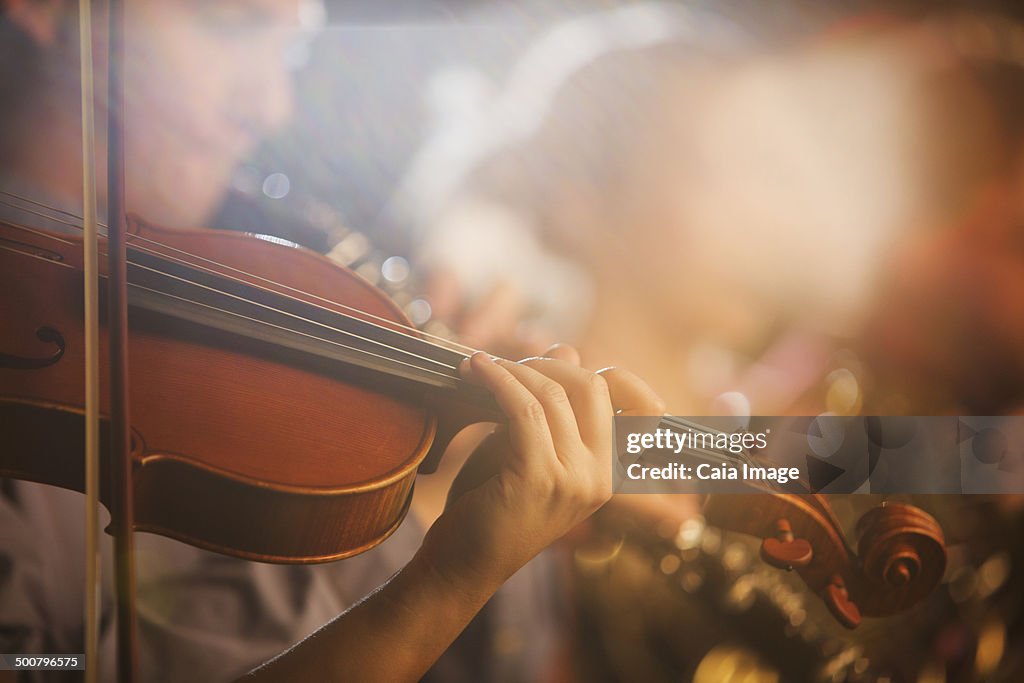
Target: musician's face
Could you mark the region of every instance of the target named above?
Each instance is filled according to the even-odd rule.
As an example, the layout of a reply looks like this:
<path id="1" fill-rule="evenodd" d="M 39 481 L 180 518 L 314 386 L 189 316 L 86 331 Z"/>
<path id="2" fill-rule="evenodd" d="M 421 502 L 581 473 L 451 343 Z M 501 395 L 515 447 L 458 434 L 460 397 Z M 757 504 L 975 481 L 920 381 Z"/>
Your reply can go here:
<path id="1" fill-rule="evenodd" d="M 290 78 L 284 53 L 299 37 L 300 0 L 143 0 L 128 3 L 126 46 L 127 126 L 126 152 L 129 208 L 158 222 L 180 226 L 198 225 L 210 216 L 229 183 L 235 166 L 260 138 L 286 122 L 291 108 Z"/>

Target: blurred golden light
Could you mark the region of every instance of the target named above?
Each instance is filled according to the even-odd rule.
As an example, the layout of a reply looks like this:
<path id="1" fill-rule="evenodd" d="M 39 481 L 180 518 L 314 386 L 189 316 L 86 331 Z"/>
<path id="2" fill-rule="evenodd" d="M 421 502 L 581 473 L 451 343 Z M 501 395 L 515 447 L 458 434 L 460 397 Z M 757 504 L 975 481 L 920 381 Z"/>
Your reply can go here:
<path id="1" fill-rule="evenodd" d="M 609 564 L 619 556 L 624 544 L 624 535 L 616 538 L 598 537 L 589 539 L 575 548 L 573 555 L 576 565 L 581 569 L 594 569 Z"/>
<path id="2" fill-rule="evenodd" d="M 721 547 L 722 540 L 721 533 L 714 529 L 707 529 L 704 534 L 701 546 L 704 552 L 711 555 L 717 554 Z"/>
<path id="3" fill-rule="evenodd" d="M 738 612 L 742 612 L 748 609 L 752 605 L 755 598 L 753 579 L 749 576 L 743 576 L 735 582 L 726 595 L 726 602 L 729 607 Z"/>
<path id="4" fill-rule="evenodd" d="M 667 554 L 660 560 L 660 569 L 663 574 L 670 575 L 676 572 L 679 568 L 681 564 L 681 558 L 677 555 L 671 554 Z"/>
<path id="5" fill-rule="evenodd" d="M 943 666 L 937 663 L 933 663 L 924 668 L 918 676 L 917 683 L 945 683 L 947 679 L 945 670 Z"/>
<path id="6" fill-rule="evenodd" d="M 713 648 L 705 655 L 693 676 L 693 683 L 777 683 L 780 679 L 777 671 L 760 661 L 755 654 L 746 649 L 730 645 L 724 645 Z"/>
<path id="7" fill-rule="evenodd" d="M 979 677 L 984 679 L 995 672 L 1005 652 L 1006 633 L 1004 624 L 999 619 L 992 619 L 982 628 L 977 646 L 975 660 L 975 669 Z"/>
<path id="8" fill-rule="evenodd" d="M 703 517 L 698 516 L 685 520 L 680 527 L 675 541 L 676 547 L 682 550 L 688 550 L 698 547 L 705 531 L 705 523 Z"/>
<path id="9" fill-rule="evenodd" d="M 699 570 L 689 570 L 683 574 L 680 580 L 681 587 L 688 593 L 694 593 L 700 589 L 704 582 L 704 576 Z"/>
<path id="10" fill-rule="evenodd" d="M 988 597 L 1004 585 L 1009 577 L 1011 569 L 1011 560 L 1008 554 L 1004 552 L 995 554 L 986 560 L 978 570 L 979 590 L 982 598 Z"/>
<path id="11" fill-rule="evenodd" d="M 854 415 L 860 412 L 862 397 L 859 383 L 855 375 L 849 369 L 841 368 L 830 373 L 826 379 L 827 388 L 826 397 L 827 411 L 839 415 Z"/>
<path id="12" fill-rule="evenodd" d="M 740 571 L 745 569 L 749 563 L 749 554 L 746 547 L 738 543 L 733 543 L 728 546 L 723 555 L 722 562 L 726 569 L 733 571 Z"/>

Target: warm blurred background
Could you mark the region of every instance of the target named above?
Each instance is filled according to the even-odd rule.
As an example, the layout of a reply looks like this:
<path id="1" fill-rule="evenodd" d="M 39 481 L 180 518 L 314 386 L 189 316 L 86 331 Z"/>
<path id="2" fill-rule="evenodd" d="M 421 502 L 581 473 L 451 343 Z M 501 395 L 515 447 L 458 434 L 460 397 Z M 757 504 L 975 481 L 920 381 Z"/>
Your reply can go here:
<path id="1" fill-rule="evenodd" d="M 311 41 L 292 54 L 298 80 L 295 121 L 240 168 L 214 226 L 269 232 L 327 253 L 388 289 L 426 329 L 509 355 L 529 355 L 557 338 L 577 345 L 586 365 L 626 364 L 651 382 L 676 414 L 1014 414 L 1024 410 L 1024 15 L 1017 2 L 619 2 L 577 1 L 376 3 L 328 0 Z M 935 515 L 943 525 L 951 556 L 941 588 L 911 611 L 845 631 L 795 577 L 764 566 L 751 542 L 708 526 L 688 498 L 611 505 L 584 542 L 566 547 L 560 622 L 567 641 L 551 679 L 598 681 L 1024 681 L 1024 530 L 1016 498 L 961 496 L 909 499 Z M 882 501 L 866 495 L 831 501 L 854 546 L 856 519 Z M 514 659 L 523 637 L 511 627 L 492 641 Z"/>

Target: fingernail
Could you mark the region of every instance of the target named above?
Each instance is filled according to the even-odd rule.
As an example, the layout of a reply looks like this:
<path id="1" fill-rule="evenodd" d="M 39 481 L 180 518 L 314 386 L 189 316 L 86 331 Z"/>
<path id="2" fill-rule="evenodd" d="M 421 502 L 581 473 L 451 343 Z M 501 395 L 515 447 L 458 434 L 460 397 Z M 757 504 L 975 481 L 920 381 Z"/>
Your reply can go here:
<path id="1" fill-rule="evenodd" d="M 474 359 L 478 359 L 478 362 L 487 363 L 494 363 L 495 359 L 489 354 L 483 351 L 475 351 L 467 361 Z"/>

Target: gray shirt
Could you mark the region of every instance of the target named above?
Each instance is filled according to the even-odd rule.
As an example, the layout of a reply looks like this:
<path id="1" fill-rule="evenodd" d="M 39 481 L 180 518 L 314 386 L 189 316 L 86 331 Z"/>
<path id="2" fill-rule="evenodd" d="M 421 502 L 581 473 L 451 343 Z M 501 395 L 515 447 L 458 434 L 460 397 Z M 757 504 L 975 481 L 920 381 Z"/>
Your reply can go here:
<path id="1" fill-rule="evenodd" d="M 393 536 L 375 549 L 354 558 L 324 565 L 271 565 L 230 558 L 149 533 L 136 533 L 140 671 L 144 681 L 226 681 L 242 674 L 308 635 L 379 585 L 408 561 L 423 537 L 414 520 L 408 519 Z M 83 495 L 45 485 L 0 480 L 0 652 L 73 654 L 83 651 L 84 566 Z M 542 556 L 515 575 L 426 677 L 431 681 L 531 681 L 539 679 L 550 658 L 557 633 L 557 598 L 553 590 L 551 558 Z M 102 681 L 114 681 L 115 642 L 111 538 L 103 534 Z M 28 680 L 49 681 L 75 680 L 60 674 L 40 672 Z"/>

